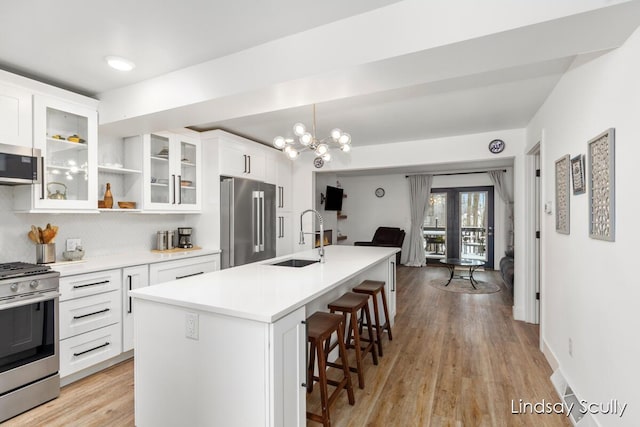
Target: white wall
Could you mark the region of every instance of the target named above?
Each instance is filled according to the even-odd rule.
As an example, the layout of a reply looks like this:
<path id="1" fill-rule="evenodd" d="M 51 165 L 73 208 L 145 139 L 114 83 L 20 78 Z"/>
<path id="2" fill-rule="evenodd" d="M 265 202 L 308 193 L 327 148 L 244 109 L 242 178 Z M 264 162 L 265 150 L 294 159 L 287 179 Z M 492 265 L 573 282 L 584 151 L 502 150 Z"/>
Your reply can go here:
<path id="1" fill-rule="evenodd" d="M 404 174 L 381 174 L 362 176 L 337 176 L 348 196 L 343 202 L 343 213 L 349 217 L 338 223 L 340 231 L 348 237 L 342 244 L 352 245 L 356 241 L 370 241 L 377 227 L 384 226 L 398 227 L 408 231 L 411 223 L 409 186 Z M 432 188 L 462 187 L 471 186 L 489 186 L 493 185 L 487 174 L 469 174 L 465 175 L 434 176 Z M 495 222 L 494 247 L 494 262 L 496 267 L 505 250 L 505 232 L 504 228 L 505 208 L 504 204 L 497 193 L 494 196 L 494 218 Z M 381 198 L 376 197 L 374 193 L 379 186 L 385 190 L 385 195 Z M 424 173 L 429 173 L 429 168 L 425 167 Z"/>
<path id="2" fill-rule="evenodd" d="M 326 195 L 326 186 L 337 186 L 337 175 L 333 173 L 316 175 L 315 192 L 315 200 L 314 207 L 323 216 L 323 224 L 324 230 L 333 230 L 332 235 L 332 244 L 337 244 L 337 239 L 339 222 L 337 219 L 337 212 L 333 211 L 325 211 L 324 206 L 321 202 L 321 194 Z M 294 215 L 294 229 L 297 229 L 298 224 L 297 223 L 299 215 Z M 319 231 L 319 227 L 316 222 L 315 229 Z M 343 210 L 345 206 L 343 200 Z M 296 233 L 293 234 L 297 239 Z"/>
<path id="3" fill-rule="evenodd" d="M 389 168 L 411 166 L 424 166 L 426 170 L 431 165 L 458 164 L 462 162 L 490 161 L 502 157 L 512 160 L 514 165 L 515 245 L 515 253 L 524 253 L 524 222 L 517 216 L 525 216 L 524 203 L 524 181 L 523 177 L 524 161 L 525 129 L 501 130 L 483 133 L 380 145 L 358 146 L 356 141 L 349 156 L 336 155 L 331 162 L 322 169 L 323 174 L 330 172 L 338 174 L 342 171 L 355 170 L 375 170 Z M 294 217 L 303 210 L 315 205 L 315 176 L 318 170 L 313 167 L 312 158 L 303 155 L 294 163 L 293 174 L 293 209 Z M 524 270 L 521 266 L 523 259 L 516 255 L 515 264 L 514 295 L 514 318 L 524 320 L 525 311 L 525 299 L 522 289 L 525 282 Z M 505 150 L 497 155 L 490 154 L 487 148 L 488 142 L 497 138 L 503 139 L 507 144 Z M 306 227 L 310 227 L 310 223 L 306 221 Z"/>
<path id="4" fill-rule="evenodd" d="M 637 187 L 640 150 L 640 30 L 637 30 L 622 47 L 608 53 L 578 59 L 563 77 L 527 129 L 527 146 L 531 147 L 544 135 L 542 146 L 542 174 L 543 200 L 554 200 L 554 161 L 566 154 L 587 154 L 587 141 L 610 127 L 616 128 L 615 173 L 616 235 L 613 243 L 588 238 L 588 194 L 570 196 L 570 235 L 557 234 L 553 215 L 542 217 L 542 338 L 547 357 L 557 363 L 578 397 L 593 402 L 607 402 L 614 398 L 630 404 L 623 418 L 610 415 L 596 416 L 600 425 L 615 426 L 640 425 L 640 392 L 638 386 L 640 375 L 640 351 L 638 305 L 640 297 L 636 268 L 638 261 L 637 244 L 640 232 L 637 227 L 640 204 Z M 573 355 L 569 355 L 569 340 L 572 340 Z"/>

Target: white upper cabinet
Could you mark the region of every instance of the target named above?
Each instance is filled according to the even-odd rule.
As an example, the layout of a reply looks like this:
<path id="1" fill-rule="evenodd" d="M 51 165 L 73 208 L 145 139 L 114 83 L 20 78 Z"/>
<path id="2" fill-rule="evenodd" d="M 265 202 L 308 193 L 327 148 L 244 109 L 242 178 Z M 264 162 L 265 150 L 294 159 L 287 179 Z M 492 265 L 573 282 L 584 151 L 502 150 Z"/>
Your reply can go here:
<path id="1" fill-rule="evenodd" d="M 0 144 L 4 144 L 17 145 L 31 148 L 33 144 L 32 133 L 32 95 L 28 90 L 8 85 L 0 84 Z"/>
<path id="2" fill-rule="evenodd" d="M 16 208 L 22 210 L 38 211 L 97 210 L 97 111 L 93 108 L 46 96 L 35 95 L 33 107 L 33 146 L 41 150 L 43 161 L 39 184 L 26 187 L 15 193 Z"/>
<path id="3" fill-rule="evenodd" d="M 201 172 L 201 145 L 198 139 L 180 134 L 168 132 L 159 132 L 143 135 L 144 157 L 145 164 L 144 171 L 145 190 L 144 195 L 144 210 L 153 211 L 196 212 L 201 210 L 201 189 L 202 185 Z"/>
<path id="4" fill-rule="evenodd" d="M 267 160 L 265 152 L 255 143 L 248 141 L 246 143 L 236 140 L 240 137 L 231 136 L 234 138 L 228 138 L 222 137 L 219 152 L 219 165 L 220 175 L 244 178 L 267 182 L 266 164 Z"/>
<path id="5" fill-rule="evenodd" d="M 241 177 L 262 181 L 265 179 L 266 161 L 264 153 L 247 145 L 234 143 L 229 142 L 222 145 L 220 151 L 220 166 L 221 174 L 230 176 Z"/>
<path id="6" fill-rule="evenodd" d="M 292 162 L 280 153 L 277 153 L 275 162 L 276 166 L 277 206 L 276 204 L 277 210 L 282 211 L 291 212 L 292 208 Z"/>

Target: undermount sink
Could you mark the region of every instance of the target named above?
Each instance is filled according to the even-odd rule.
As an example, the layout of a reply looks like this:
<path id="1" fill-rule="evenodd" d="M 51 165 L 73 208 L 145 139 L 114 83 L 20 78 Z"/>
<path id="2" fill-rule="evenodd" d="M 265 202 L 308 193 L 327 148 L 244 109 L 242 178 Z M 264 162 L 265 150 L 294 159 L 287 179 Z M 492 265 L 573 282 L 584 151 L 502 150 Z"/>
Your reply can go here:
<path id="1" fill-rule="evenodd" d="M 277 266 L 298 267 L 304 267 L 311 264 L 319 262 L 318 260 L 296 259 L 290 259 L 275 263 L 270 265 L 274 265 Z"/>

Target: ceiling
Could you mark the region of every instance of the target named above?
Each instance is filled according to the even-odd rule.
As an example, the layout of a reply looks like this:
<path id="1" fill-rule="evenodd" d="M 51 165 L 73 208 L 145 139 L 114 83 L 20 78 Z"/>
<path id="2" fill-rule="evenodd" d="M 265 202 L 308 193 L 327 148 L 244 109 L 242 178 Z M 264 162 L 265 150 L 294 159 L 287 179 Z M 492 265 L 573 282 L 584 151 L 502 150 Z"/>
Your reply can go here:
<path id="1" fill-rule="evenodd" d="M 38 0 L 0 1 L 0 68 L 91 96 L 249 48 L 279 38 L 393 3 L 399 0 L 281 0 L 262 1 L 258 0 L 138 0 L 134 1 Z M 104 58 L 109 55 L 123 56 L 138 65 L 132 73 L 115 72 L 107 67 Z"/>
<path id="2" fill-rule="evenodd" d="M 0 3 L 0 68 L 101 99 L 101 133 L 121 136 L 186 126 L 195 130 L 224 129 L 267 144 L 277 135 L 291 136 L 295 121 L 311 125 L 312 103 L 317 105 L 318 138 L 325 136 L 336 126 L 352 134 L 354 146 L 433 138 L 525 127 L 577 56 L 618 47 L 640 23 L 638 0 L 568 0 L 559 3 L 549 0 L 524 4 L 511 0 L 490 0 L 502 13 L 473 1 L 458 0 L 441 4 L 410 0 L 276 0 L 268 2 L 257 0 L 215 0 L 108 2 L 27 0 Z M 112 71 L 103 63 L 106 55 L 119 55 L 134 61 L 138 66 L 129 74 Z M 242 59 L 260 58 L 247 70 L 241 69 Z M 153 109 L 144 103 L 143 97 L 158 97 Z M 429 13 L 416 19 L 410 12 L 428 8 Z M 408 22 L 398 23 L 398 15 Z"/>

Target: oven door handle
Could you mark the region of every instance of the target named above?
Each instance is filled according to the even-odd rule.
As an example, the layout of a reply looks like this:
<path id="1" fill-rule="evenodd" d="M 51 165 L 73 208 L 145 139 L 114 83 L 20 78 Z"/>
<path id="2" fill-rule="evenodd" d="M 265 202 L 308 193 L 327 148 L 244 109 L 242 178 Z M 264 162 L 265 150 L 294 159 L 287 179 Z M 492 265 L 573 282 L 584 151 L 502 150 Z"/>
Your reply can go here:
<path id="1" fill-rule="evenodd" d="M 42 296 L 31 298 L 23 298 L 18 301 L 8 303 L 4 304 L 0 304 L 0 311 L 19 307 L 31 304 L 47 301 L 59 297 L 61 293 L 57 292 L 43 293 Z"/>

